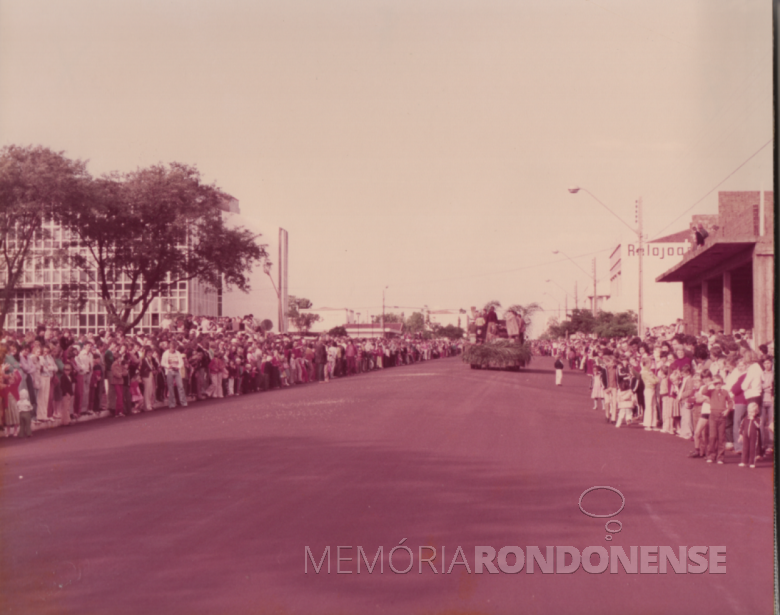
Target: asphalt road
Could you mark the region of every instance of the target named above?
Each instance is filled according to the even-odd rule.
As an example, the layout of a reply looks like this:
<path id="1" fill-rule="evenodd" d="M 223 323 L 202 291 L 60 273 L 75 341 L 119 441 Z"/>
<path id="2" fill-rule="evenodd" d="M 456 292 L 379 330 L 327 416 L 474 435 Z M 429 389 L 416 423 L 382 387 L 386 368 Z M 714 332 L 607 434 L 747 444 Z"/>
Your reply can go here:
<path id="1" fill-rule="evenodd" d="M 421 614 L 515 613 L 728 613 L 761 614 L 773 610 L 773 469 L 768 461 L 754 469 L 738 468 L 736 456 L 721 467 L 685 457 L 692 445 L 672 436 L 610 426 L 591 407 L 584 375 L 565 371 L 563 387 L 554 387 L 551 359 L 537 359 L 525 372 L 476 371 L 454 358 L 267 393 L 36 433 L 32 440 L 0 442 L 0 612 L 30 614 L 229 614 L 388 613 Z M 572 574 L 533 572 L 476 574 L 474 546 L 539 546 L 544 556 L 547 546 L 589 547 L 672 546 L 727 546 L 726 574 L 668 574 L 587 573 L 581 568 Z M 625 508 L 615 517 L 623 526 L 609 543 L 603 519 L 586 517 L 577 506 L 582 492 L 593 486 L 612 486 L 625 496 Z M 616 493 L 601 489 L 584 497 L 583 506 L 594 515 L 615 513 L 622 501 Z M 415 555 L 409 574 L 392 573 L 387 555 L 403 538 Z M 358 545 L 372 561 L 380 545 L 384 554 L 373 573 L 357 572 Z M 318 562 L 329 545 L 331 568 L 316 573 L 306 555 L 307 545 Z M 436 546 L 435 573 L 425 561 L 419 573 L 419 546 Z M 407 568 L 409 555 L 399 550 L 393 555 L 395 569 Z M 471 572 L 458 562 L 449 569 L 460 545 Z"/>

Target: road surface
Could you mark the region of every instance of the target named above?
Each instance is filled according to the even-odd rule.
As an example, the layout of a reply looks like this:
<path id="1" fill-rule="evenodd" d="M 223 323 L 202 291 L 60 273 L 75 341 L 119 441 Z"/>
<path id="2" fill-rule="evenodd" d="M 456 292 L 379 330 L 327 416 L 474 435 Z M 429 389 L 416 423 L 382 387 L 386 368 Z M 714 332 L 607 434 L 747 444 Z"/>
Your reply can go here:
<path id="1" fill-rule="evenodd" d="M 687 458 L 690 444 L 672 436 L 610 426 L 591 407 L 584 375 L 566 370 L 562 387 L 555 387 L 551 358 L 538 358 L 523 373 L 472 370 L 455 357 L 317 384 L 91 423 L 37 433 L 28 441 L 1 441 L 0 609 L 3 613 L 80 614 L 267 614 L 665 613 L 771 613 L 773 606 L 773 469 L 767 461 L 754 470 L 739 468 L 734 456 L 722 467 Z M 621 547 L 631 556 L 631 546 L 726 546 L 725 574 L 702 573 L 628 574 L 621 563 L 617 573 L 543 573 L 538 558 L 518 572 L 476 573 L 475 550 L 479 546 L 500 548 L 537 546 L 546 558 L 546 546 Z M 583 491 L 594 486 L 609 486 L 622 493 L 626 505 L 606 532 L 605 519 L 586 516 L 577 504 Z M 599 489 L 584 497 L 582 507 L 592 514 L 612 514 L 622 505 L 619 494 Z M 392 572 L 388 553 L 403 540 L 415 557 L 407 575 Z M 357 574 L 358 546 L 372 563 L 380 545 L 384 551 L 370 574 L 363 560 Z M 396 549 L 392 564 L 397 571 L 409 566 L 408 552 Z M 503 565 L 511 570 L 515 555 L 507 555 Z"/>

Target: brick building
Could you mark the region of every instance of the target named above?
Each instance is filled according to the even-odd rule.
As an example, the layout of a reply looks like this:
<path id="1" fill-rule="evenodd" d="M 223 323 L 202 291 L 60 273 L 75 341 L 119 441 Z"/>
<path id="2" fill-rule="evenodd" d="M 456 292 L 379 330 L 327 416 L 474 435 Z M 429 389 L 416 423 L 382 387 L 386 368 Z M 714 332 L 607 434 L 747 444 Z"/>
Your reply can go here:
<path id="1" fill-rule="evenodd" d="M 694 334 L 711 329 L 722 330 L 727 334 L 739 329 L 752 330 L 755 344 L 766 343 L 774 338 L 774 208 L 773 191 L 719 192 L 719 210 L 717 215 L 693 216 L 690 232 L 701 222 L 709 234 L 702 246 L 687 253 L 681 262 L 658 277 L 656 282 L 683 282 L 683 318 L 686 333 Z"/>

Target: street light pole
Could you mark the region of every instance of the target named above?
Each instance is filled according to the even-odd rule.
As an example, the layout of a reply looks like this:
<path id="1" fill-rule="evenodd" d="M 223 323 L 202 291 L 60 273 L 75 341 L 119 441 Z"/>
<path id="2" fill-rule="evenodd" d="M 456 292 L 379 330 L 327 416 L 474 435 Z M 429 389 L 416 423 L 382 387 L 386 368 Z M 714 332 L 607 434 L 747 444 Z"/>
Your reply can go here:
<path id="1" fill-rule="evenodd" d="M 277 296 L 278 304 L 278 316 L 279 320 L 278 327 L 281 334 L 282 331 L 283 309 L 281 299 L 281 295 L 275 283 L 271 274 L 271 263 L 266 260 L 263 265 L 264 274 L 268 275 Z"/>
<path id="2" fill-rule="evenodd" d="M 637 201 L 638 244 L 638 258 L 639 270 L 638 291 L 639 295 L 638 314 L 638 321 L 637 325 L 639 338 L 643 338 L 643 251 L 643 222 L 642 199 L 641 196 Z"/>

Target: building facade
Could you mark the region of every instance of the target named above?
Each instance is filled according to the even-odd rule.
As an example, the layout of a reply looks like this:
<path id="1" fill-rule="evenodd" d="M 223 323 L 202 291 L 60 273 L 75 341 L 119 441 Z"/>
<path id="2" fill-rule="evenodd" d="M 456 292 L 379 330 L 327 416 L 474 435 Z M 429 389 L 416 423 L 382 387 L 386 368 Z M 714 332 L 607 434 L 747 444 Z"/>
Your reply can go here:
<path id="1" fill-rule="evenodd" d="M 11 309 L 6 319 L 5 328 L 10 331 L 25 332 L 43 323 L 70 329 L 77 334 L 98 332 L 108 327 L 107 313 L 97 290 L 96 270 L 80 270 L 67 265 L 68 259 L 62 257 L 77 251 L 86 257 L 86 246 L 79 243 L 78 236 L 47 219 L 43 224 L 41 232 L 36 235 L 31 253 L 24 263 L 24 274 L 13 295 Z M 223 310 L 223 294 L 221 288 L 214 288 L 197 280 L 177 282 L 176 288 L 169 288 L 154 299 L 135 330 L 147 333 L 159 327 L 165 315 L 191 314 L 221 317 Z M 80 310 L 74 302 L 63 300 L 62 286 L 75 281 L 86 286 L 85 303 Z M 239 214 L 239 201 L 225 194 L 221 207 L 224 217 Z M 116 284 L 118 291 L 124 284 L 128 290 L 130 280 L 123 276 Z M 0 274 L 0 287 L 4 286 L 6 274 L 3 270 Z M 141 310 L 135 310 L 132 315 L 137 315 Z"/>
<path id="2" fill-rule="evenodd" d="M 675 286 L 656 283 L 656 278 L 674 264 L 680 262 L 691 248 L 690 238 L 692 233 L 686 230 L 645 243 L 643 247 L 643 322 L 645 326 L 655 326 L 673 323 L 682 316 L 682 289 Z M 610 255 L 610 295 L 603 309 L 616 313 L 630 310 L 638 314 L 639 300 L 639 247 L 635 237 L 630 241 L 619 244 Z"/>
<path id="3" fill-rule="evenodd" d="M 773 191 L 719 192 L 719 213 L 706 219 L 694 217 L 692 226 L 702 223 L 709 234 L 702 246 L 687 253 L 681 262 L 658 277 L 657 282 L 681 283 L 683 320 L 686 333 L 697 335 L 712 329 L 729 334 L 739 329 L 752 331 L 754 343 L 761 344 L 773 340 L 775 304 L 774 291 L 774 206 Z"/>

